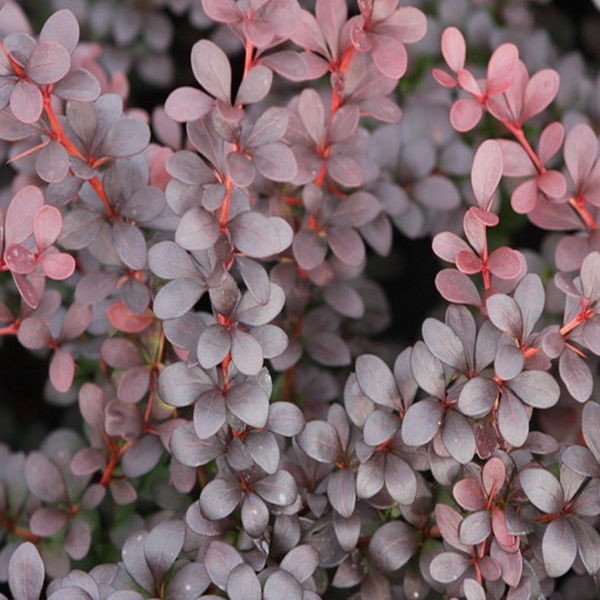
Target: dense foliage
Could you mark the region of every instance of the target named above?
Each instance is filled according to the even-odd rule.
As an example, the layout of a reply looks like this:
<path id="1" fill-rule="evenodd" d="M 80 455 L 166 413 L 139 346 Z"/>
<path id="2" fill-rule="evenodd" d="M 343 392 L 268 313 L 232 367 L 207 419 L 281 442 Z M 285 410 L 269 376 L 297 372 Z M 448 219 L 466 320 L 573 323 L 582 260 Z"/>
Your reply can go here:
<path id="1" fill-rule="evenodd" d="M 0 0 L 0 157 L 9 163 L 0 196 L 0 333 L 49 361 L 46 400 L 57 407 L 73 407 L 78 418 L 48 434 L 34 451 L 0 446 L 0 575 L 15 600 L 191 600 L 204 599 L 261 600 L 468 598 L 474 599 L 596 598 L 600 564 L 600 399 L 597 380 L 600 351 L 600 80 L 577 52 L 562 57 L 525 2 L 357 0 L 121 0 L 55 1 L 55 11 L 37 27 L 38 12 Z M 434 283 L 446 305 L 422 322 L 421 339 L 404 348 L 381 337 L 390 322 L 390 308 L 378 276 L 396 236 L 429 239 L 441 266 Z M 135 108 L 135 83 L 171 86 L 178 69 L 190 72 L 152 111 Z M 188 68 L 170 49 L 183 21 L 198 28 Z M 517 230 L 523 226 L 537 242 L 515 249 Z"/>

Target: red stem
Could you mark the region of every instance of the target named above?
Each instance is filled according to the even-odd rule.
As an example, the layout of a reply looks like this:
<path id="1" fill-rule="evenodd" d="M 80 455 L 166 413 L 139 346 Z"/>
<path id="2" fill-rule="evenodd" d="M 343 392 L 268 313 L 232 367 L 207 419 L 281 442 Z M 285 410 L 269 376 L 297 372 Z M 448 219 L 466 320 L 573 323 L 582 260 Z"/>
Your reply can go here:
<path id="1" fill-rule="evenodd" d="M 0 329 L 0 336 L 5 335 L 16 335 L 18 332 L 19 327 L 19 323 L 18 320 L 13 323 L 12 324 Z"/>
<path id="2" fill-rule="evenodd" d="M 55 140 L 60 143 L 70 156 L 75 157 L 87 163 L 85 158 L 74 144 L 66 135 L 55 113 L 52 105 L 51 94 L 52 86 L 48 86 L 43 93 L 43 107 Z M 117 215 L 110 203 L 102 183 L 96 176 L 88 181 L 101 200 L 110 219 L 114 219 Z"/>

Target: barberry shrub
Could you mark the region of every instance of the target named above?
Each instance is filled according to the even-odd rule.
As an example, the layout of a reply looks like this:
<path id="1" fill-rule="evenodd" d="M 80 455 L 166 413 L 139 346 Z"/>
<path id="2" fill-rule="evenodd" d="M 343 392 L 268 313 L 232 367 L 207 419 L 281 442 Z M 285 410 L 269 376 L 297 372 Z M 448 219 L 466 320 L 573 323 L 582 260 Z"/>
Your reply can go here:
<path id="1" fill-rule="evenodd" d="M 6 161 L 0 193 L 0 271 L 0 332 L 48 362 L 46 400 L 69 416 L 30 451 L 0 445 L 0 577 L 15 600 L 197 600 L 201 599 L 264 600 L 466 598 L 470 600 L 596 598 L 600 568 L 600 399 L 597 379 L 600 350 L 600 168 L 598 135 L 600 79 L 576 52 L 562 56 L 525 2 L 348 0 L 191 0 L 54 2 L 56 11 L 38 24 L 40 8 L 0 0 L 0 157 Z M 442 303 L 423 320 L 420 339 L 405 347 L 382 335 L 391 319 L 381 280 L 396 260 L 386 260 L 399 239 L 427 238 L 441 266 L 434 281 Z M 172 88 L 158 104 L 147 107 L 144 81 Z M 193 37 L 189 59 L 181 60 L 175 25 Z"/>

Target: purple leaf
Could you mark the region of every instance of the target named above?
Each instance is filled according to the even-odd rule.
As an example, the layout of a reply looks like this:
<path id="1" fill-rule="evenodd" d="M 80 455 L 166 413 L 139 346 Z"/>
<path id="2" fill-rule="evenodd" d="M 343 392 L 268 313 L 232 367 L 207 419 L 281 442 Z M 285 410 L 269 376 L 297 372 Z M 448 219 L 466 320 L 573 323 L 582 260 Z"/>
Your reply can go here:
<path id="1" fill-rule="evenodd" d="M 535 408 L 549 408 L 557 403 L 560 395 L 560 389 L 555 379 L 547 372 L 531 370 L 522 372 L 509 383 L 511 389 L 522 401 Z"/>
<path id="2" fill-rule="evenodd" d="M 57 43 L 51 42 L 41 41 L 36 46 L 30 56 L 27 66 L 27 74 L 35 83 L 42 84 L 51 84 L 55 83 L 64 77 L 70 69 L 70 56 L 65 47 Z"/>
<path id="3" fill-rule="evenodd" d="M 369 543 L 368 551 L 369 555 L 376 565 L 384 571 L 388 572 L 395 571 L 402 567 L 410 558 L 417 548 L 417 538 L 413 529 L 405 523 L 397 521 L 388 523 L 378 528 Z"/>
<path id="4" fill-rule="evenodd" d="M 164 576 L 168 571 L 177 558 L 183 547 L 185 532 L 185 527 L 182 521 L 178 520 L 164 521 L 155 526 L 148 535 L 145 540 L 144 547 L 144 554 L 149 567 L 157 581 L 162 580 Z"/>
<path id="5" fill-rule="evenodd" d="M 523 325 L 521 311 L 516 301 L 512 298 L 504 294 L 494 294 L 487 299 L 486 306 L 491 322 L 501 331 L 520 341 L 523 330 Z"/>
<path id="6" fill-rule="evenodd" d="M 402 426 L 402 438 L 405 443 L 412 446 L 422 446 L 430 442 L 437 432 L 442 422 L 442 408 L 440 403 L 431 399 L 426 398 L 412 405 L 408 410 L 404 418 Z"/>
<path id="7" fill-rule="evenodd" d="M 70 54 L 74 51 L 79 41 L 79 24 L 73 13 L 69 10 L 59 10 L 51 15 L 46 21 L 40 32 L 39 38 L 45 42 L 53 42 L 62 45 Z"/>
<path id="8" fill-rule="evenodd" d="M 312 458 L 320 462 L 329 463 L 333 463 L 342 460 L 342 449 L 337 432 L 330 424 L 322 421 L 313 421 L 306 424 L 305 428 L 296 438 L 301 449 Z"/>
<path id="9" fill-rule="evenodd" d="M 478 291 L 474 284 L 468 276 L 454 269 L 444 269 L 438 273 L 435 279 L 435 285 L 442 297 L 448 301 L 459 304 L 465 304 L 478 306 L 482 303 Z"/>
<path id="10" fill-rule="evenodd" d="M 469 545 L 476 545 L 485 541 L 492 532 L 490 516 L 487 510 L 481 510 L 467 516 L 462 522 L 460 526 L 460 538 L 463 543 Z"/>
<path id="11" fill-rule="evenodd" d="M 385 477 L 385 484 L 389 494 L 398 504 L 409 506 L 414 502 L 417 492 L 417 479 L 413 470 L 404 460 L 390 453 L 386 458 L 384 477 Z"/>
<path id="12" fill-rule="evenodd" d="M 267 421 L 268 416 L 269 400 L 268 396 L 264 389 L 256 385 L 249 382 L 245 382 L 230 389 L 227 396 L 227 407 L 233 414 L 245 423 L 255 428 L 263 428 Z"/>
<path id="13" fill-rule="evenodd" d="M 236 104 L 248 104 L 261 102 L 268 94 L 271 88 L 273 74 L 271 70 L 261 65 L 254 66 L 242 81 L 236 96 Z"/>
<path id="14" fill-rule="evenodd" d="M 200 506 L 205 517 L 211 520 L 218 520 L 226 517 L 235 509 L 242 499 L 242 491 L 240 485 L 229 480 L 217 478 L 212 480 L 204 487 L 200 496 Z"/>
<path id="15" fill-rule="evenodd" d="M 542 541 L 542 552 L 545 570 L 549 577 L 559 577 L 565 574 L 571 567 L 576 557 L 577 551 L 577 542 L 571 526 L 569 522 L 565 517 L 554 519 L 547 527 L 544 533 Z"/>
<path id="16" fill-rule="evenodd" d="M 287 402 L 275 402 L 270 405 L 267 428 L 275 433 L 289 437 L 299 434 L 304 427 L 304 419 L 302 413 L 298 407 L 291 403 Z"/>
<path id="17" fill-rule="evenodd" d="M 269 431 L 261 431 L 257 432 L 251 432 L 246 436 L 245 445 L 253 461 L 263 469 L 266 473 L 271 474 L 275 473 L 279 465 L 280 453 L 275 436 Z"/>
<path id="18" fill-rule="evenodd" d="M 212 42 L 208 40 L 201 40 L 192 47 L 192 67 L 195 77 L 202 87 L 212 95 L 218 99 L 226 103 L 230 103 L 231 85 L 231 69 L 229 61 L 224 52 Z"/>
<path id="19" fill-rule="evenodd" d="M 572 397 L 579 402 L 586 402 L 590 397 L 593 390 L 593 381 L 592 374 L 586 362 L 575 353 L 568 349 L 561 354 L 559 361 L 559 372 L 562 379 Z"/>
<path id="20" fill-rule="evenodd" d="M 460 463 L 465 464 L 469 462 L 473 457 L 476 448 L 475 437 L 471 426 L 466 418 L 462 415 L 454 411 L 450 410 L 446 414 L 442 428 L 442 438 L 446 448 L 453 458 Z"/>
<path id="21" fill-rule="evenodd" d="M 178 122 L 183 123 L 197 120 L 202 118 L 210 111 L 214 104 L 213 99 L 195 88 L 185 86 L 177 89 L 172 92 L 167 99 L 165 105 L 165 111 L 170 118 Z"/>
<path id="22" fill-rule="evenodd" d="M 442 552 L 433 559 L 429 566 L 431 576 L 437 581 L 441 583 L 452 583 L 458 580 L 463 574 L 469 566 L 469 560 L 463 555 L 453 552 Z"/>
<path id="23" fill-rule="evenodd" d="M 255 487 L 256 492 L 266 501 L 277 506 L 287 506 L 293 503 L 296 499 L 298 494 L 295 480 L 289 472 L 283 470 L 279 470 L 274 474 L 263 478 L 256 482 Z"/>
<path id="24" fill-rule="evenodd" d="M 594 402 L 590 402 L 585 404 L 582 415 L 582 431 L 586 444 L 598 462 L 600 463 L 600 405 Z"/>
<path id="25" fill-rule="evenodd" d="M 27 457 L 24 470 L 25 480 L 30 491 L 41 500 L 48 503 L 56 503 L 68 501 L 66 484 L 63 475 L 59 469 L 50 459 L 40 452 L 34 451 Z"/>
<path id="26" fill-rule="evenodd" d="M 288 572 L 279 570 L 268 577 L 265 583 L 263 593 L 263 600 L 277 600 L 284 598 L 291 600 L 302 600 L 304 596 L 300 585 Z"/>
<path id="27" fill-rule="evenodd" d="M 234 329 L 231 334 L 231 356 L 234 363 L 240 372 L 246 375 L 257 375 L 263 365 L 263 358 L 261 346 L 255 338 L 251 335 L 238 329 Z"/>
<path id="28" fill-rule="evenodd" d="M 548 471 L 542 468 L 529 468 L 522 471 L 519 475 L 519 481 L 524 492 L 532 503 L 538 508 L 544 512 L 551 514 L 558 513 L 562 510 L 565 500 L 563 491 L 561 486 L 557 479 Z"/>
<path id="29" fill-rule="evenodd" d="M 520 447 L 525 443 L 529 430 L 529 419 L 524 407 L 520 400 L 513 395 L 509 390 L 502 395 L 498 411 L 498 428 L 503 438 L 511 445 L 515 447 Z"/>
<path id="30" fill-rule="evenodd" d="M 206 440 L 200 440 L 195 433 L 192 423 L 186 423 L 175 430 L 172 435 L 170 441 L 170 448 L 175 458 L 182 464 L 191 467 L 197 467 L 208 463 L 225 452 L 225 450 L 217 438 L 210 438 Z"/>
<path id="31" fill-rule="evenodd" d="M 285 570 L 292 574 L 297 581 L 303 583 L 311 578 L 319 563 L 319 553 L 314 547 L 308 544 L 302 544 L 292 549 L 285 555 L 280 564 L 280 568 Z"/>
<path id="32" fill-rule="evenodd" d="M 204 393 L 197 400 L 194 407 L 194 416 L 193 421 L 196 434 L 200 439 L 207 439 L 216 434 L 226 421 L 226 409 L 225 400 L 220 390 L 216 389 Z"/>
<path id="33" fill-rule="evenodd" d="M 262 258 L 282 252 L 293 242 L 293 231 L 286 221 L 278 217 L 268 218 L 257 212 L 243 212 L 231 221 L 228 226 L 234 243 L 240 251 L 254 258 Z"/>
<path id="34" fill-rule="evenodd" d="M 429 318 L 424 321 L 422 328 L 423 338 L 429 349 L 433 355 L 446 364 L 464 372 L 466 368 L 463 343 L 459 337 L 445 324 L 435 319 Z"/>
<path id="35" fill-rule="evenodd" d="M 225 591 L 227 584 L 227 580 L 230 574 L 237 565 L 244 563 L 239 554 L 233 547 L 226 543 L 219 541 L 213 541 L 207 549 L 204 561 L 206 569 L 210 577 L 211 581 L 221 589 Z"/>
<path id="36" fill-rule="evenodd" d="M 329 478 L 327 488 L 327 495 L 332 506 L 340 515 L 346 518 L 351 517 L 355 509 L 356 497 L 356 491 L 354 474 L 348 468 L 334 472 Z"/>
<path id="37" fill-rule="evenodd" d="M 230 573 L 227 582 L 227 591 L 228 597 L 232 600 L 262 600 L 262 592 L 260 583 L 253 570 L 248 564 L 238 564 Z"/>
<path id="38" fill-rule="evenodd" d="M 41 593 L 44 580 L 44 565 L 37 549 L 31 542 L 24 542 L 13 552 L 8 565 L 8 581 L 14 600 L 38 600 Z"/>
<path id="39" fill-rule="evenodd" d="M 275 181 L 285 182 L 293 180 L 297 172 L 297 166 L 295 156 L 288 146 L 280 142 L 265 144 L 253 149 L 252 157 L 257 170 L 266 178 Z"/>

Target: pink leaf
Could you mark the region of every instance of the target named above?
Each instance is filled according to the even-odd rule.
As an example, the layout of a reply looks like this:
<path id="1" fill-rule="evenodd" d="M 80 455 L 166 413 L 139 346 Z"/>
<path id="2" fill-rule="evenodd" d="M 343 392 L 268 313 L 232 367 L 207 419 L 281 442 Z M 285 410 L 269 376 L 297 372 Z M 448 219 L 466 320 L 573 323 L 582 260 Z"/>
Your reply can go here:
<path id="1" fill-rule="evenodd" d="M 372 38 L 364 30 L 362 26 L 357 22 L 351 29 L 350 34 L 352 43 L 356 49 L 360 52 L 371 52 L 373 47 Z"/>
<path id="2" fill-rule="evenodd" d="M 38 210 L 34 219 L 34 234 L 37 246 L 41 252 L 53 244 L 59 237 L 62 227 L 62 217 L 60 212 L 55 206 L 45 205 Z"/>
<path id="3" fill-rule="evenodd" d="M 468 93 L 476 97 L 481 96 L 482 92 L 479 84 L 471 72 L 465 69 L 461 69 L 457 74 L 458 83 L 461 88 Z"/>
<path id="4" fill-rule="evenodd" d="M 33 222 L 36 214 L 43 204 L 44 198 L 41 191 L 38 187 L 30 185 L 23 188 L 14 196 L 10 203 L 6 213 L 5 228 L 5 242 L 7 246 L 13 243 L 20 243 L 26 240 L 33 232 Z"/>
<path id="5" fill-rule="evenodd" d="M 536 179 L 531 179 L 519 185 L 513 192 L 511 198 L 511 205 L 514 211 L 519 214 L 527 214 L 533 210 L 536 207 L 538 198 L 538 189 Z"/>
<path id="6" fill-rule="evenodd" d="M 391 15 L 387 22 L 394 27 L 396 38 L 405 44 L 411 44 L 420 41 L 425 35 L 427 28 L 427 21 L 424 13 L 420 10 L 411 6 L 401 6 Z M 396 6 L 396 2 L 392 2 L 392 6 Z"/>
<path id="7" fill-rule="evenodd" d="M 25 303 L 30 307 L 34 309 L 39 305 L 39 295 L 34 285 L 25 276 L 12 272 L 13 279 L 18 290 Z"/>
<path id="8" fill-rule="evenodd" d="M 497 140 L 502 152 L 503 164 L 503 175 L 511 177 L 518 177 L 533 176 L 537 175 L 537 170 L 531 159 L 521 145 L 516 142 L 509 140 Z"/>
<path id="9" fill-rule="evenodd" d="M 19 244 L 12 244 L 5 250 L 4 258 L 10 270 L 16 273 L 25 275 L 33 272 L 36 268 L 36 262 L 35 255 Z"/>
<path id="10" fill-rule="evenodd" d="M 135 314 L 130 311 L 123 302 L 119 301 L 112 304 L 107 311 L 107 317 L 112 326 L 118 330 L 127 333 L 139 333 L 143 331 L 153 323 L 154 319 L 153 315 L 149 310 L 141 315 Z"/>
<path id="11" fill-rule="evenodd" d="M 407 66 L 407 53 L 404 44 L 400 41 L 390 36 L 376 35 L 374 46 L 372 53 L 373 60 L 378 70 L 385 76 L 391 79 L 399 79 L 405 74 Z"/>
<path id="12" fill-rule="evenodd" d="M 542 131 L 538 145 L 538 155 L 542 164 L 546 164 L 558 151 L 563 142 L 565 136 L 564 127 L 560 122 L 556 121 L 556 122 L 551 123 Z"/>
<path id="13" fill-rule="evenodd" d="M 495 227 L 499 222 L 499 217 L 494 213 L 489 211 L 483 210 L 478 207 L 471 207 L 468 212 L 468 213 L 478 221 L 488 227 Z"/>
<path id="14" fill-rule="evenodd" d="M 490 255 L 487 263 L 490 270 L 493 274 L 502 279 L 513 279 L 520 274 L 525 264 L 524 259 L 520 252 L 514 250 L 508 247 L 502 247 L 493 251 Z"/>
<path id="15" fill-rule="evenodd" d="M 481 144 L 476 152 L 474 157 L 471 175 L 471 181 L 475 197 L 476 197 L 479 207 L 485 210 L 489 209 L 503 172 L 503 165 L 502 152 L 498 143 L 493 140 L 486 140 Z"/>
<path id="16" fill-rule="evenodd" d="M 240 21 L 243 17 L 241 12 L 234 1 L 235 0 L 202 0 L 202 7 L 205 13 L 214 21 L 222 23 L 235 23 Z"/>
<path id="17" fill-rule="evenodd" d="M 453 488 L 453 496 L 460 505 L 462 507 L 470 511 L 477 511 L 484 507 L 486 500 L 483 494 L 479 481 L 471 477 L 468 477 L 457 481 Z"/>
<path id="18" fill-rule="evenodd" d="M 464 251 L 470 251 L 469 247 L 465 241 L 454 233 L 445 231 L 438 234 L 433 238 L 432 245 L 432 249 L 437 256 L 446 261 L 454 263 L 458 254 Z"/>
<path id="19" fill-rule="evenodd" d="M 504 483 L 506 476 L 506 469 L 501 459 L 497 457 L 492 457 L 485 464 L 482 471 L 482 479 L 484 490 L 488 496 L 492 495 L 493 496 L 498 494 Z"/>
<path id="20" fill-rule="evenodd" d="M 481 300 L 478 292 L 475 286 L 468 276 L 454 269 L 446 269 L 439 272 L 435 279 L 436 287 L 443 298 L 450 302 L 461 304 L 468 304 L 476 306 L 481 306 Z"/>
<path id="21" fill-rule="evenodd" d="M 456 131 L 465 132 L 474 128 L 480 120 L 483 114 L 483 107 L 476 101 L 470 98 L 466 99 L 464 98 L 456 101 L 453 105 L 450 112 L 450 121 L 453 127 Z"/>
<path id="22" fill-rule="evenodd" d="M 457 72 L 464 68 L 466 53 L 466 46 L 464 38 L 461 32 L 455 27 L 448 27 L 443 32 L 441 40 L 441 46 L 442 54 L 446 62 L 452 71 Z"/>
<path id="23" fill-rule="evenodd" d="M 345 0 L 317 0 L 315 9 L 315 15 L 319 26 L 328 45 L 333 57 L 337 57 L 339 35 L 341 30 L 347 19 L 348 6 Z"/>
<path id="24" fill-rule="evenodd" d="M 463 218 L 463 230 L 468 241 L 478 255 L 482 255 L 486 252 L 487 244 L 486 223 L 482 220 L 481 215 L 492 215 L 495 213 L 489 213 L 480 209 L 479 212 L 469 209 L 465 214 Z"/>
<path id="25" fill-rule="evenodd" d="M 543 111 L 554 99 L 559 88 L 560 78 L 557 72 L 551 69 L 545 69 L 535 74 L 529 81 L 526 87 L 522 112 L 520 121 L 522 123 Z"/>
<path id="26" fill-rule="evenodd" d="M 598 151 L 598 140 L 593 130 L 586 124 L 578 124 L 571 129 L 567 135 L 564 148 L 564 156 L 568 171 L 577 187 L 579 187 L 586 178 L 590 172 L 596 159 Z"/>
<path id="27" fill-rule="evenodd" d="M 73 274 L 76 264 L 74 259 L 69 253 L 53 252 L 46 252 L 42 258 L 42 265 L 44 272 L 49 278 L 60 281 L 68 278 Z"/>
<path id="28" fill-rule="evenodd" d="M 487 73 L 487 90 L 489 95 L 502 93 L 507 90 L 511 83 L 510 78 L 517 64 L 519 56 L 517 47 L 513 44 L 502 44 L 493 53 L 488 64 Z"/>
<path id="29" fill-rule="evenodd" d="M 71 354 L 58 348 L 54 353 L 50 363 L 49 371 L 50 381 L 57 391 L 64 393 L 70 389 L 73 381 L 75 370 L 75 363 Z"/>
<path id="30" fill-rule="evenodd" d="M 564 176 L 559 171 L 551 170 L 544 173 L 538 177 L 538 186 L 541 191 L 549 197 L 555 199 L 560 199 L 564 197 L 567 191 L 567 184 Z"/>
<path id="31" fill-rule="evenodd" d="M 471 275 L 481 272 L 482 267 L 481 259 L 470 250 L 460 251 L 456 257 L 456 267 L 462 272 Z"/>
<path id="32" fill-rule="evenodd" d="M 304 128 L 310 137 L 317 145 L 321 144 L 325 134 L 325 109 L 322 99 L 315 90 L 309 89 L 305 89 L 300 96 L 298 107 L 298 112 Z"/>
<path id="33" fill-rule="evenodd" d="M 437 83 L 447 88 L 451 88 L 456 87 L 457 83 L 456 79 L 455 79 L 450 75 L 444 71 L 440 69 L 433 69 L 432 74 Z"/>

